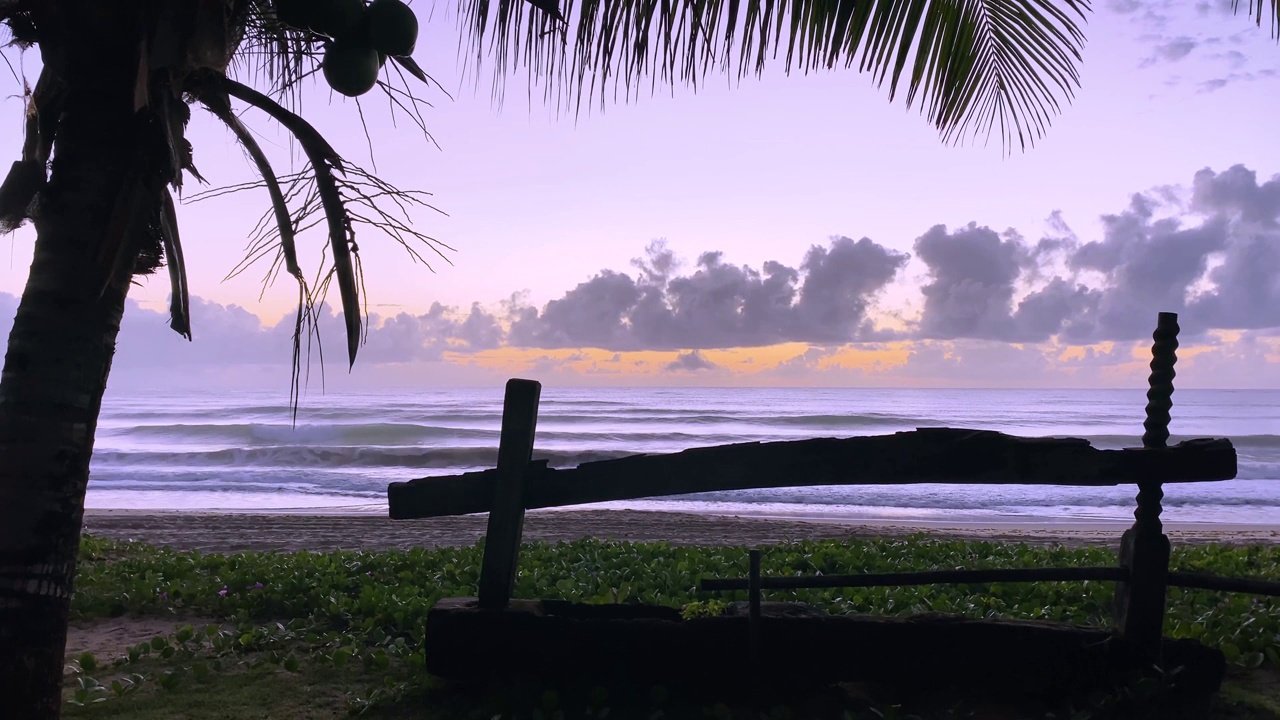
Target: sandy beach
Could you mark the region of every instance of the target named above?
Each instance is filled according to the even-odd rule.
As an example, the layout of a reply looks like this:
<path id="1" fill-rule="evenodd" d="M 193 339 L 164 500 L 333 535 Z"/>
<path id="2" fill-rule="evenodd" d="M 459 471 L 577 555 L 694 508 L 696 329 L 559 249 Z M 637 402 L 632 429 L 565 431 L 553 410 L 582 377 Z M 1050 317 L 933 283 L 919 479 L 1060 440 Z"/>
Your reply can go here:
<path id="1" fill-rule="evenodd" d="M 674 544 L 746 546 L 765 545 L 808 539 L 836 539 L 856 537 L 900 537 L 922 532 L 939 537 L 1079 545 L 1094 544 L 1117 546 L 1127 523 L 1099 521 L 1033 523 L 1012 521 L 938 522 L 801 517 L 724 516 L 618 510 L 529 511 L 525 520 L 524 540 L 555 542 L 591 538 L 644 542 L 665 540 Z M 485 534 L 487 515 L 478 515 L 394 521 L 383 516 L 367 514 L 244 513 L 202 513 L 182 511 L 87 510 L 84 525 L 85 533 L 97 536 L 207 552 L 406 549 L 416 547 L 468 546 Z M 1166 532 L 1174 543 L 1280 544 L 1280 525 L 1225 525 L 1202 523 L 1166 523 Z"/>

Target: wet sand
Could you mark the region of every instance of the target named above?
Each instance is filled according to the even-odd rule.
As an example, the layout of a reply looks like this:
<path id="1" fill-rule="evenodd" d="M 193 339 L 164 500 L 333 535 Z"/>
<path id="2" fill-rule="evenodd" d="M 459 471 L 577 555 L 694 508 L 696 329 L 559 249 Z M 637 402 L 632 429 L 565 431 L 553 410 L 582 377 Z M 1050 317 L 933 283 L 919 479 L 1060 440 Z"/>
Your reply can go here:
<path id="1" fill-rule="evenodd" d="M 1117 546 L 1127 523 L 1099 521 L 1077 522 L 976 521 L 968 522 L 851 519 L 814 516 L 722 516 L 624 510 L 529 511 L 525 519 L 524 540 L 555 542 L 592 538 L 640 542 L 667 541 L 673 544 L 712 546 L 756 546 L 802 540 L 908 536 L 919 533 L 946 538 L 1082 545 L 1091 544 Z M 472 545 L 485 535 L 487 515 L 476 515 L 397 521 L 373 514 L 223 513 L 173 511 L 87 510 L 84 525 L 86 534 L 204 552 L 370 550 Z M 1280 544 L 1280 525 L 1228 525 L 1201 523 L 1165 523 L 1166 532 L 1175 543 Z"/>

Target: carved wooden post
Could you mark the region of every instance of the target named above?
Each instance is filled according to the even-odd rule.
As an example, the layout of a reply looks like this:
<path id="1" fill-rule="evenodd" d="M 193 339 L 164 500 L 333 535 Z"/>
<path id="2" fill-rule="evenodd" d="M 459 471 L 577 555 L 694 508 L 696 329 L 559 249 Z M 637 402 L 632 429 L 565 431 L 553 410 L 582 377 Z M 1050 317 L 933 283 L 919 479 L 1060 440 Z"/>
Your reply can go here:
<path id="1" fill-rule="evenodd" d="M 1123 534 L 1119 563 L 1130 572 L 1129 582 L 1117 586 L 1118 629 L 1122 637 L 1130 641 L 1153 661 L 1159 662 L 1162 641 L 1170 551 L 1169 539 L 1163 534 L 1161 521 L 1162 477 L 1139 478 L 1135 524 Z M 1144 448 L 1166 448 L 1174 388 L 1178 326 L 1176 313 L 1160 313 L 1153 340 L 1143 441 Z"/>
<path id="2" fill-rule="evenodd" d="M 525 510 L 524 501 L 526 474 L 531 459 L 541 387 L 540 383 L 532 380 L 512 379 L 506 384 L 494 496 L 488 517 L 487 532 L 478 590 L 479 603 L 482 608 L 499 610 L 507 607 L 513 592 Z"/>

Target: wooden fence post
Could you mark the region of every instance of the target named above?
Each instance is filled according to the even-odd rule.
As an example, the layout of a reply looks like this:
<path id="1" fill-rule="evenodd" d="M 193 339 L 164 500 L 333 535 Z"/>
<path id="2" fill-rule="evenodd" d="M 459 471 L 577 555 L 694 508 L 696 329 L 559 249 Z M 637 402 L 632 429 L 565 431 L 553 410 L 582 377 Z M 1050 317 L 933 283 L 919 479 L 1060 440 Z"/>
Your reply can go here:
<path id="1" fill-rule="evenodd" d="M 762 660 L 761 649 L 761 550 L 752 548 L 749 552 L 748 594 L 748 616 L 749 658 L 752 673 L 759 674 Z"/>
<path id="2" fill-rule="evenodd" d="M 1117 624 L 1119 633 L 1154 662 L 1159 662 L 1162 642 L 1170 552 L 1170 544 L 1161 524 L 1162 477 L 1147 476 L 1139 479 L 1135 524 L 1123 534 L 1119 563 L 1129 571 L 1129 580 L 1117 586 Z M 1154 332 L 1143 440 L 1143 448 L 1166 448 L 1174 385 L 1178 327 L 1176 314 L 1161 312 Z"/>
<path id="3" fill-rule="evenodd" d="M 511 379 L 506 383 L 494 497 L 489 511 L 486 540 L 479 582 L 478 595 L 480 608 L 498 610 L 506 608 L 513 593 L 525 510 L 524 500 L 526 476 L 533 448 L 541 386 L 536 380 Z"/>

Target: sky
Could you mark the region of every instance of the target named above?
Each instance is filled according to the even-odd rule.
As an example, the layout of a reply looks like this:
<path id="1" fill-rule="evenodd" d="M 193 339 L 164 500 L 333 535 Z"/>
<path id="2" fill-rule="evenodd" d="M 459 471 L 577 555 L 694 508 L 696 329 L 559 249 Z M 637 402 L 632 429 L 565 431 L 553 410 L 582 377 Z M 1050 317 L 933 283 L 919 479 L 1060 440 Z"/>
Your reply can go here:
<path id="1" fill-rule="evenodd" d="M 452 249 L 424 250 L 429 269 L 376 231 L 358 235 L 373 322 L 355 368 L 347 372 L 337 318 L 322 322 L 327 388 L 494 385 L 516 374 L 565 385 L 714 385 L 994 387 L 1141 387 L 1157 312 L 1181 314 L 1180 387 L 1280 387 L 1280 156 L 1271 120 L 1280 71 L 1280 45 L 1223 2 L 1099 0 L 1088 19 L 1081 89 L 1033 148 L 1006 155 L 997 142 L 945 145 L 926 120 L 854 70 L 785 75 L 778 61 L 759 78 L 716 77 L 698 89 L 661 87 L 575 115 L 528 98 L 522 75 L 510 77 L 500 106 L 493 101 L 490 71 L 461 50 L 453 5 L 414 0 L 424 28 L 414 57 L 442 86 L 421 89 L 430 138 L 378 100 L 355 105 L 315 85 L 303 95 L 301 110 L 347 158 L 400 187 L 431 193 L 429 206 L 410 211 L 408 223 Z M 229 279 L 268 200 L 260 189 L 195 202 L 201 186 L 188 180 L 178 212 L 193 298 L 193 343 L 168 330 L 166 274 L 143 278 L 131 294 L 112 380 L 113 386 L 287 387 L 295 288 L 287 278 L 264 287 L 265 264 Z M 215 188 L 253 180 L 252 167 L 223 126 L 197 111 L 189 133 L 199 170 Z M 10 321 L 31 259 L 30 227 L 14 232 L 0 264 L 0 324 Z M 282 171 L 294 157 L 286 135 L 260 115 L 244 115 Z M 22 105 L 15 84 L 4 100 L 0 147 L 20 150 Z M 299 239 L 308 274 L 320 264 L 324 236 L 316 230 Z M 39 65 L 10 53 L 33 80 Z"/>

